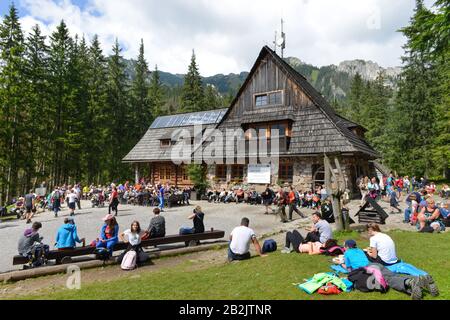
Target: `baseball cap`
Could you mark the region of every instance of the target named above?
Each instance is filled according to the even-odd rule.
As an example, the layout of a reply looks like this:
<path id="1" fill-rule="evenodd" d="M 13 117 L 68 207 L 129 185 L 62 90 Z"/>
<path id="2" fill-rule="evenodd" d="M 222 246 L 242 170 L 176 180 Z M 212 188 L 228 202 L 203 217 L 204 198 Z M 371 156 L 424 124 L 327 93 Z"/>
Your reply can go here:
<path id="1" fill-rule="evenodd" d="M 345 241 L 345 246 L 351 248 L 356 248 L 357 246 L 356 241 L 352 240 L 349 240 Z"/>

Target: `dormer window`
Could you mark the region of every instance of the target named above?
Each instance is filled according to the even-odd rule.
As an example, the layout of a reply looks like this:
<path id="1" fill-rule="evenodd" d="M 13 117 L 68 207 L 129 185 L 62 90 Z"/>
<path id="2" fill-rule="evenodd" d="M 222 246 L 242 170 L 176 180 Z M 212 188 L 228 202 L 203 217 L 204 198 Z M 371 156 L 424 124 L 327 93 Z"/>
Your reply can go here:
<path id="1" fill-rule="evenodd" d="M 283 91 L 276 91 L 272 92 L 264 93 L 260 94 L 256 94 L 254 97 L 254 101 L 255 107 L 262 107 L 273 106 L 282 105 L 283 103 Z"/>
<path id="2" fill-rule="evenodd" d="M 173 144 L 171 140 L 172 139 L 161 139 L 160 141 L 160 145 L 162 148 L 166 148 L 171 146 Z"/>

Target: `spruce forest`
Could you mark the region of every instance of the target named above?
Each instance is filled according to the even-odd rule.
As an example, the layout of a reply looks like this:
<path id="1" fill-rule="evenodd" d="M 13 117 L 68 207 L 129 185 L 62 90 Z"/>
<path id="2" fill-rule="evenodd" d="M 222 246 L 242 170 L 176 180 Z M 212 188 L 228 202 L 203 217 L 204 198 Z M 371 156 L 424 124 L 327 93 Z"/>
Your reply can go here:
<path id="1" fill-rule="evenodd" d="M 63 20 L 49 37 L 45 37 L 37 25 L 26 35 L 20 24 L 17 9 L 12 5 L 0 25 L 0 204 L 37 186 L 45 180 L 50 186 L 76 182 L 96 184 L 133 179 L 132 167 L 120 161 L 145 133 L 154 119 L 160 115 L 229 107 L 233 94 L 222 94 L 213 86 L 203 84 L 194 51 L 182 85 L 178 87 L 169 87 L 162 84 L 157 66 L 151 68 L 144 57 L 145 47 L 141 41 L 139 55 L 133 64 L 131 77 L 117 39 L 109 57 L 103 52 L 98 37 L 89 40 L 79 36 L 70 36 L 70 31 Z M 424 176 L 437 179 L 450 177 L 450 69 L 449 65 L 450 5 L 449 0 L 437 0 L 431 9 L 426 8 L 421 1 L 416 1 L 416 7 L 408 25 L 399 30 L 407 39 L 404 49 L 402 71 L 396 87 L 387 85 L 386 76 L 381 72 L 375 81 L 366 81 L 357 73 L 351 82 L 350 92 L 346 99 L 330 101 L 339 114 L 367 128 L 366 138 L 373 147 L 381 153 L 385 165 L 401 174 Z"/>

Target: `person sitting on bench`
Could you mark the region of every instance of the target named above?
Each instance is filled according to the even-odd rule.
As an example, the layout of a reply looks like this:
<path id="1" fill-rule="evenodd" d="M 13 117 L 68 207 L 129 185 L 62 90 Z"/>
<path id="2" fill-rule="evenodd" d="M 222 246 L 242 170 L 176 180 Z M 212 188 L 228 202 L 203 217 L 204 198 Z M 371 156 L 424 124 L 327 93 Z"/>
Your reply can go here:
<path id="1" fill-rule="evenodd" d="M 193 210 L 193 214 L 188 217 L 188 219 L 193 220 L 193 228 L 185 227 L 180 228 L 180 232 L 179 230 L 180 235 L 202 233 L 205 231 L 204 222 L 203 223 L 204 217 L 204 212 L 203 214 L 202 209 L 199 205 Z"/>
<path id="2" fill-rule="evenodd" d="M 120 234 L 120 240 L 129 244 L 126 250 L 118 256 L 117 261 L 118 263 L 122 263 L 122 261 L 126 253 L 132 250 L 136 252 L 136 263 L 139 264 L 143 263 L 148 260 L 149 257 L 148 254 L 143 251 L 141 244 L 142 236 L 144 235 L 144 231 L 142 231 L 140 225 L 138 221 L 134 221 L 131 225 L 130 229 L 125 230 L 124 232 Z"/>
<path id="3" fill-rule="evenodd" d="M 114 245 L 118 243 L 119 239 L 118 236 L 119 230 L 119 226 L 115 218 L 112 214 L 108 214 L 103 218 L 104 224 L 102 227 L 99 240 L 97 238 L 96 248 L 106 248 L 110 253 L 112 255 Z"/>
<path id="4" fill-rule="evenodd" d="M 154 208 L 153 212 L 154 216 L 151 220 L 149 226 L 142 239 L 143 240 L 154 238 L 160 238 L 165 237 L 166 232 L 165 229 L 165 219 L 164 217 L 160 215 L 161 210 L 158 208 Z"/>
<path id="5" fill-rule="evenodd" d="M 382 233 L 378 224 L 374 223 L 368 223 L 367 228 L 368 234 L 370 238 L 370 245 L 366 253 L 368 258 L 370 262 L 377 263 L 387 266 L 392 265 L 398 263 L 398 257 L 397 259 L 395 244 L 391 237 L 386 234 Z"/>
<path id="6" fill-rule="evenodd" d="M 249 226 L 249 218 L 243 218 L 239 227 L 234 228 L 230 235 L 230 243 L 228 251 L 228 261 L 231 262 L 235 260 L 243 260 L 250 259 L 251 256 L 249 250 L 251 241 L 253 243 L 258 255 L 262 257 L 266 257 L 268 255 L 262 254 L 261 247 L 256 237 L 255 233 Z"/>
<path id="7" fill-rule="evenodd" d="M 298 253 L 307 253 L 311 255 L 320 254 L 320 248 L 328 241 L 326 240 L 332 239 L 332 230 L 330 225 L 327 221 L 323 220 L 319 212 L 315 212 L 312 216 L 312 220 L 314 224 L 311 228 L 305 230 L 309 231 L 305 239 L 296 229 L 295 231 L 286 233 L 286 237 L 285 248 L 280 252 L 285 253 L 291 253 L 293 250 Z"/>
<path id="8" fill-rule="evenodd" d="M 31 229 L 27 229 L 24 233 L 20 238 L 18 244 L 18 254 L 24 257 L 29 257 L 30 254 L 33 246 L 36 242 L 40 243 L 42 240 L 38 232 L 42 227 L 42 224 L 39 222 L 34 222 Z"/>
<path id="9" fill-rule="evenodd" d="M 77 243 L 81 243 L 84 248 L 85 246 L 85 238 L 79 239 L 77 232 L 77 228 L 74 221 L 73 217 L 68 217 L 64 219 L 64 225 L 60 227 L 57 234 L 56 239 L 55 247 L 59 250 L 71 250 L 75 248 Z"/>

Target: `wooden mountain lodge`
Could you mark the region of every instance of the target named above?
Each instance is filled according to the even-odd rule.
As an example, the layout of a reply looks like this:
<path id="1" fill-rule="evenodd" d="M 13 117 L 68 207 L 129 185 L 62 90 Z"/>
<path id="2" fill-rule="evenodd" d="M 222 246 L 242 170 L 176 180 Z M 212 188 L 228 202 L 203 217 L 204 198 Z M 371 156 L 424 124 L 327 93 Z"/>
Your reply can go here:
<path id="1" fill-rule="evenodd" d="M 145 135 L 122 161 L 135 165 L 137 180 L 143 168 L 149 173 L 147 178 L 153 183 L 168 183 L 179 186 L 192 186 L 184 164 L 176 165 L 171 161 L 171 151 L 177 142 L 175 131 L 181 129 L 193 131 L 194 125 L 201 123 L 204 128 L 215 128 L 223 131 L 229 129 L 255 129 L 256 135 L 265 135 L 269 144 L 273 130 L 279 131 L 279 160 L 267 165 L 258 166 L 250 163 L 251 154 L 247 155 L 245 164 L 224 164 L 220 162 L 208 165 L 208 178 L 212 186 L 219 188 L 240 184 L 262 186 L 266 183 L 282 185 L 289 182 L 302 191 L 324 183 L 324 154 L 338 157 L 349 188 L 356 190 L 355 181 L 358 176 L 375 174 L 375 169 L 372 161 L 379 158 L 378 154 L 364 139 L 365 128 L 336 114 L 329 104 L 302 75 L 297 72 L 272 50 L 266 45 L 261 51 L 247 78 L 228 109 L 223 109 L 201 112 L 160 117 L 155 120 Z M 247 134 L 242 139 L 248 140 L 253 138 Z"/>

